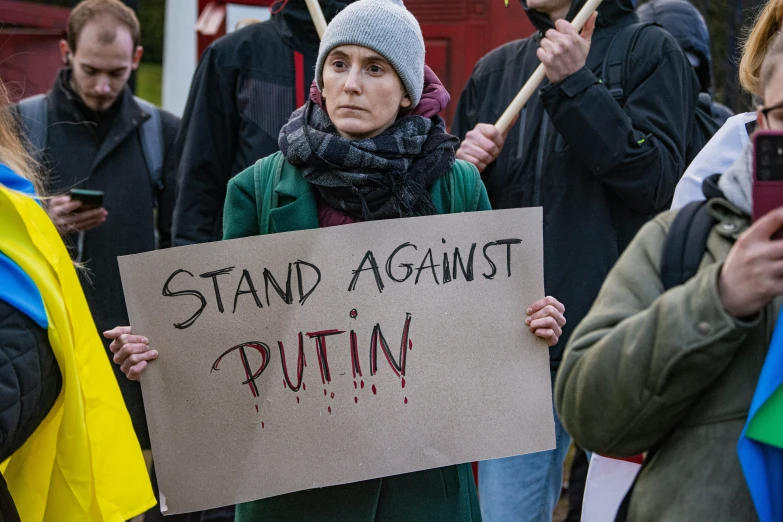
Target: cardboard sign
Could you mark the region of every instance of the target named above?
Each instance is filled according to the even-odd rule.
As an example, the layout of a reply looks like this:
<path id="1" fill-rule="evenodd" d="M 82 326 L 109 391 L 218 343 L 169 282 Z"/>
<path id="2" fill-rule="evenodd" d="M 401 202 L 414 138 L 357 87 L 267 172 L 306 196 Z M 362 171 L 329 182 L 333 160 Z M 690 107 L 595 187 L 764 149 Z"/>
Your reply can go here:
<path id="1" fill-rule="evenodd" d="M 555 446 L 548 350 L 524 325 L 526 306 L 543 297 L 542 211 L 538 208 L 471 213 L 381 221 L 189 246 L 119 258 L 125 296 L 134 333 L 144 334 L 160 355 L 144 373 L 142 388 L 164 514 L 180 513 L 249 501 L 312 488 L 331 486 L 455 464 L 547 450 Z"/>

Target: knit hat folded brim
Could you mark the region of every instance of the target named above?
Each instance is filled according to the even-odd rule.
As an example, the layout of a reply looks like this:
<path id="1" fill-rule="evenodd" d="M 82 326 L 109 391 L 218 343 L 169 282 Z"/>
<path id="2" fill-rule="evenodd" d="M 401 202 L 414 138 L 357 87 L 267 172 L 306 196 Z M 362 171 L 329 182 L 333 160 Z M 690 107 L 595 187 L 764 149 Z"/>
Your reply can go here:
<path id="1" fill-rule="evenodd" d="M 418 104 L 421 98 L 424 82 L 424 68 L 425 46 L 420 27 L 414 16 L 405 8 L 401 0 L 360 0 L 348 6 L 335 17 L 328 26 L 320 45 L 315 74 L 316 82 L 319 89 L 323 92 L 323 70 L 327 56 L 335 48 L 344 45 L 357 45 L 373 50 L 388 60 L 399 76 L 414 107 Z"/>

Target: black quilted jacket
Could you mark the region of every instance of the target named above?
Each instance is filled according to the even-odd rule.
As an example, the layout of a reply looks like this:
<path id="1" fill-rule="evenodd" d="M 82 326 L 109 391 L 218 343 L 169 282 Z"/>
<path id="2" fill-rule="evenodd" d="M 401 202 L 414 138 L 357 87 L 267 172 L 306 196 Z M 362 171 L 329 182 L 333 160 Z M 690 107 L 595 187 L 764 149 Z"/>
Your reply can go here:
<path id="1" fill-rule="evenodd" d="M 48 338 L 47 332 L 26 315 L 0 299 L 0 461 L 4 461 L 22 445 L 44 419 L 53 405 L 62 387 L 62 377 Z"/>

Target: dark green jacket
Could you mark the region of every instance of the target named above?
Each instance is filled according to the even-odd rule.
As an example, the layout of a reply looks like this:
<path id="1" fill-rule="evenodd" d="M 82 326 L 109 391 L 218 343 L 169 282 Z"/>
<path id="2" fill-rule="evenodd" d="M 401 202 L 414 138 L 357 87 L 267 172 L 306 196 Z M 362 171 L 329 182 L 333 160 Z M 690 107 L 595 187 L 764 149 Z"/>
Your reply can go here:
<path id="1" fill-rule="evenodd" d="M 238 505 L 236 522 L 283 521 L 456 521 L 481 521 L 474 479 L 469 463 L 349 484 L 303 491 Z M 319 228 L 316 198 L 311 186 L 297 169 L 286 163 L 279 174 L 279 181 L 271 175 L 275 164 L 282 165 L 280 153 L 276 153 L 237 175 L 229 182 L 224 211 L 224 240 L 257 235 L 267 230 L 271 233 Z M 490 206 L 485 188 L 475 167 L 471 164 L 458 160 L 450 173 L 437 181 L 429 190 L 438 214 L 449 213 L 454 209 L 468 211 L 489 210 Z M 270 195 L 266 187 L 273 187 L 277 202 L 264 209 L 260 203 L 269 200 Z M 274 473 L 274 470 L 258 470 L 262 473 Z"/>
<path id="2" fill-rule="evenodd" d="M 556 406 L 564 427 L 579 445 L 594 452 L 624 457 L 656 449 L 640 474 L 629 503 L 629 522 L 664 522 L 701 521 L 716 522 L 753 521 L 758 519 L 737 456 L 737 447 L 783 299 L 778 297 L 750 320 L 740 320 L 729 315 L 722 306 L 718 289 L 719 269 L 740 233 L 747 228 L 750 218 L 723 199 L 715 198 L 708 202 L 708 212 L 717 222 L 708 239 L 706 250 L 697 274 L 685 283 L 664 291 L 660 268 L 663 246 L 676 212 L 664 213 L 645 225 L 611 271 L 591 311 L 577 327 L 567 347 L 555 387 Z"/>

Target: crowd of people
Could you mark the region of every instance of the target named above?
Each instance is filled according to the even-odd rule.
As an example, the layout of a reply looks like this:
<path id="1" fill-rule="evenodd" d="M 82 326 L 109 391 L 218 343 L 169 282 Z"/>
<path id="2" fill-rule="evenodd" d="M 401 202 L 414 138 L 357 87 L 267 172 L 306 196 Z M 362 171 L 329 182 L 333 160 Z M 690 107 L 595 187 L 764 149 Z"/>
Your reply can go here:
<path id="1" fill-rule="evenodd" d="M 772 498 L 772 518 L 765 518 L 765 499 L 746 478 L 748 466 L 737 449 L 771 345 L 783 294 L 783 244 L 772 237 L 783 227 L 783 207 L 757 217 L 753 211 L 753 133 L 783 130 L 783 0 L 768 0 L 742 49 L 741 80 L 760 108 L 736 116 L 711 98 L 710 38 L 701 13 L 685 0 L 651 0 L 637 8 L 632 0 L 604 0 L 580 32 L 571 23 L 585 0 L 520 0 L 536 32 L 492 51 L 477 63 L 457 102 L 450 130 L 439 114 L 452 100 L 444 85 L 427 65 L 421 27 L 401 0 L 320 0 L 329 27 L 320 40 L 304 0 L 287 0 L 273 4 L 271 20 L 250 24 L 212 44 L 199 60 L 182 120 L 134 96 L 127 83 L 142 58 L 141 27 L 133 11 L 118 0 L 84 0 L 73 9 L 61 47 L 63 66 L 50 92 L 7 106 L 0 116 L 0 397 L 0 520 L 127 520 L 146 510 L 145 520 L 162 520 L 154 467 L 144 464 L 151 447 L 138 380 L 160 355 L 143 334 L 130 327 L 116 257 L 161 248 L 374 220 L 509 208 L 543 207 L 545 297 L 527 307 L 527 317 L 515 318 L 549 346 L 556 442 L 553 450 L 479 463 L 478 489 L 468 464 L 289 494 L 215 510 L 165 517 L 174 521 L 379 520 L 549 521 L 562 491 L 565 455 L 573 441 L 580 450 L 618 457 L 646 454 L 641 471 L 618 510 L 617 520 L 779 520 L 783 513 L 783 491 Z M 505 133 L 493 125 L 540 63 L 547 77 Z M 275 220 L 261 201 L 288 208 L 287 220 Z"/>

